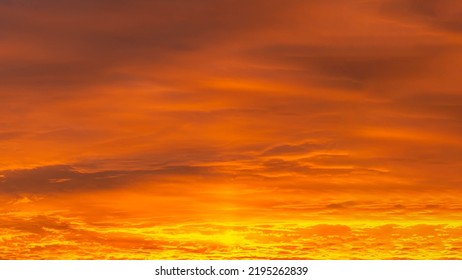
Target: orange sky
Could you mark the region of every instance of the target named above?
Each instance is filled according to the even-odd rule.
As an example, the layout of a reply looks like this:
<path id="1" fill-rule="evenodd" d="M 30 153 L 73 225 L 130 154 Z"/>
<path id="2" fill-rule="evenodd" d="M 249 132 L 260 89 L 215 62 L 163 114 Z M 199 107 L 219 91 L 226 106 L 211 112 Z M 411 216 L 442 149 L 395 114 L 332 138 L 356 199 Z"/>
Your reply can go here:
<path id="1" fill-rule="evenodd" d="M 363 259 L 462 259 L 462 78 L 462 3 L 457 0 L 370 0 L 354 1 L 332 0 L 154 0 L 80 0 L 0 0 L 0 259 L 92 259 L 111 258 L 134 259 L 250 259 L 254 258 Z"/>

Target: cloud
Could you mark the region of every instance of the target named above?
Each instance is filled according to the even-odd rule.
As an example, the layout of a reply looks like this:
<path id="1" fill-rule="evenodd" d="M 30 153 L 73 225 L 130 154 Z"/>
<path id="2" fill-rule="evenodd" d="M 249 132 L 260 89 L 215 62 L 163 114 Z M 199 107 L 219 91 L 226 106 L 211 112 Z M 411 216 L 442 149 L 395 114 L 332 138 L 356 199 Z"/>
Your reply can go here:
<path id="1" fill-rule="evenodd" d="M 1 22 L 0 27 L 7 34 L 2 41 L 7 49 L 19 47 L 16 55 L 3 58 L 0 70 L 0 82 L 3 88 L 19 87 L 25 90 L 42 90 L 51 91 L 59 95 L 69 95 L 77 89 L 105 85 L 118 85 L 136 82 L 143 78 L 138 74 L 132 74 L 124 69 L 137 69 L 142 72 L 147 66 L 152 71 L 158 72 L 159 79 L 163 78 L 162 72 L 171 62 L 178 61 L 178 56 L 189 55 L 202 49 L 211 49 L 232 37 L 251 32 L 265 26 L 278 18 L 292 1 L 283 5 L 275 1 L 252 0 L 238 6 L 234 0 L 226 0 L 219 3 L 212 1 L 203 1 L 196 3 L 181 0 L 148 2 L 144 1 L 80 1 L 76 3 L 69 1 L 57 1 L 47 0 L 38 5 L 32 1 L 16 1 L 0 7 Z M 35 45 L 28 49 L 27 45 Z M 265 9 L 265 13 L 258 12 Z"/>
<path id="2" fill-rule="evenodd" d="M 17 138 L 22 136 L 25 135 L 25 132 L 19 131 L 9 131 L 7 132 L 0 132 L 0 141 L 5 141 L 13 139 L 17 139 Z"/>
<path id="3" fill-rule="evenodd" d="M 270 176 L 279 174 L 282 175 L 298 174 L 303 175 L 326 175 L 330 176 L 339 175 L 349 174 L 361 169 L 351 166 L 344 167 L 340 166 L 314 166 L 307 161 L 303 160 L 292 160 L 272 159 L 263 162 L 261 170 L 262 174 Z"/>
<path id="4" fill-rule="evenodd" d="M 301 143 L 303 144 L 295 145 L 289 144 L 279 145 L 268 149 L 262 154 L 265 156 L 272 156 L 292 154 L 298 155 L 302 155 L 318 149 L 323 146 L 318 144 L 310 143 Z"/>
<path id="5" fill-rule="evenodd" d="M 32 216 L 28 218 L 0 217 L 0 228 L 5 230 L 0 237 L 1 259 L 178 259 L 199 259 L 203 258 L 222 259 L 373 259 L 413 259 L 417 255 L 421 259 L 460 259 L 458 243 L 461 228 L 440 224 L 436 225 L 426 224 L 405 225 L 393 224 L 380 224 L 373 226 L 346 225 L 321 223 L 302 227 L 283 223 L 249 225 L 187 224 L 172 226 L 138 227 L 134 225 L 108 231 L 103 227 L 97 227 L 86 224 L 63 221 L 60 217 Z M 12 241 L 16 246 L 8 246 Z"/>
<path id="6" fill-rule="evenodd" d="M 212 170 L 206 167 L 182 166 L 168 166 L 152 170 L 132 170 L 128 171 L 120 170 L 110 170 L 88 173 L 81 172 L 75 169 L 71 166 L 63 165 L 59 166 L 47 166 L 23 170 L 9 170 L 1 171 L 2 176 L 0 182 L 2 194 L 42 194 L 65 193 L 81 192 L 98 191 L 124 187 L 140 180 L 146 180 L 147 177 L 160 177 L 173 176 L 177 177 L 186 176 L 194 176 Z"/>
<path id="7" fill-rule="evenodd" d="M 404 18 L 419 21 L 437 28 L 449 31 L 458 32 L 462 32 L 462 21 L 460 15 L 461 6 L 460 1 L 454 0 L 430 1 L 432 0 L 385 0 L 383 2 L 382 9 L 387 12 L 393 15 L 398 15 Z"/>
<path id="8" fill-rule="evenodd" d="M 424 71 L 431 68 L 432 59 L 445 52 L 447 47 L 433 43 L 422 44 L 417 47 L 412 45 L 406 46 L 399 42 L 395 44 L 380 45 L 365 41 L 354 44 L 347 43 L 331 44 L 322 44 L 274 45 L 254 50 L 255 55 L 263 60 L 281 64 L 291 68 L 301 78 L 303 77 L 314 85 L 318 84 L 326 86 L 348 89 L 355 89 L 385 81 L 390 82 L 419 75 Z"/>
<path id="9" fill-rule="evenodd" d="M 15 230 L 25 233 L 38 234 L 36 235 L 46 234 L 48 229 L 52 230 L 65 231 L 71 229 L 70 224 L 61 220 L 44 215 L 39 215 L 30 218 L 22 219 L 11 217 L 2 217 L 0 221 L 0 227 L 4 229 Z"/>
<path id="10" fill-rule="evenodd" d="M 403 106 L 401 107 L 411 113 L 419 114 L 423 117 L 427 116 L 437 118 L 444 118 L 447 124 L 460 121 L 462 118 L 462 96 L 457 92 L 446 92 L 421 92 L 400 97 L 396 97 L 394 101 L 397 106 Z"/>

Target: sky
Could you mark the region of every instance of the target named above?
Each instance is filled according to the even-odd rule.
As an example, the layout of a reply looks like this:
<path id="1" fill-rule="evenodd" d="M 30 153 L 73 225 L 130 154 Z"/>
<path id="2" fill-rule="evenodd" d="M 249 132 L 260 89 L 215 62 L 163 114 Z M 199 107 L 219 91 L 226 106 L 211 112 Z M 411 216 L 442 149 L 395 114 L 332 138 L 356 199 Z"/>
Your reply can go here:
<path id="1" fill-rule="evenodd" d="M 462 78 L 462 2 L 455 0 L 282 0 L 152 0 L 79 0 L 0 0 L 0 259 L 462 259 Z"/>

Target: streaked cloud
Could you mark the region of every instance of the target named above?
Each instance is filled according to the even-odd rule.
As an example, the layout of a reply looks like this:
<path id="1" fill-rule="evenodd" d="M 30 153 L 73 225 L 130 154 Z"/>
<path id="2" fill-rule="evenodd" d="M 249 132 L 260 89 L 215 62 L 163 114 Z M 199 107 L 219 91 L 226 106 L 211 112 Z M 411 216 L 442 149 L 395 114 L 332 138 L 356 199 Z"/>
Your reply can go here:
<path id="1" fill-rule="evenodd" d="M 460 258 L 460 237 L 462 129 L 461 124 L 462 102 L 460 68 L 462 62 L 460 6 L 458 1 L 375 0 L 371 1 L 310 0 L 268 1 L 258 0 L 188 1 L 184 0 L 118 1 L 0 0 L 0 196 L 1 258 L 228 258 L 432 258 Z"/>

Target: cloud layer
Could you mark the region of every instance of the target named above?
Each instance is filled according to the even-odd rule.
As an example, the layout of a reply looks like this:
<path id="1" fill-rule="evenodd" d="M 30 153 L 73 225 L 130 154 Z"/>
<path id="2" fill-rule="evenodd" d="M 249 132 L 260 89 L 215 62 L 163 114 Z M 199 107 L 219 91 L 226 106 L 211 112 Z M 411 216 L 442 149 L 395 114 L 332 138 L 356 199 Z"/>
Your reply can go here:
<path id="1" fill-rule="evenodd" d="M 352 248 L 365 258 L 393 258 L 387 251 L 403 258 L 460 258 L 460 240 L 455 233 L 460 231 L 462 132 L 462 83 L 461 6 L 457 0 L 431 1 L 397 0 L 351 1 L 204 0 L 110 1 L 0 0 L 0 197 L 3 214 L 0 222 L 3 258 L 79 258 L 83 256 L 121 258 L 223 258 L 232 251 L 232 258 L 287 257 L 288 250 L 301 259 L 317 248 L 312 258 L 345 258 Z M 251 244 L 261 246 L 261 256 L 251 252 Z M 93 255 L 86 251 L 94 245 L 101 249 Z M 281 233 L 285 221 L 291 221 L 287 233 Z M 210 242 L 223 237 L 231 243 Z M 248 245 L 236 246 L 237 239 Z M 428 244 L 419 250 L 415 244 Z M 363 234 L 368 241 L 361 244 Z M 296 236 L 292 243 L 287 236 Z"/>

